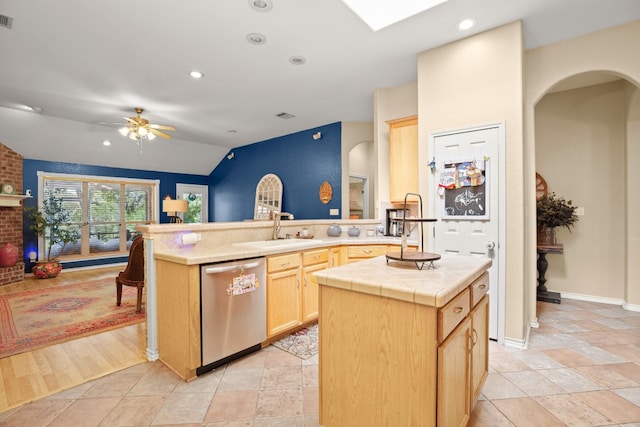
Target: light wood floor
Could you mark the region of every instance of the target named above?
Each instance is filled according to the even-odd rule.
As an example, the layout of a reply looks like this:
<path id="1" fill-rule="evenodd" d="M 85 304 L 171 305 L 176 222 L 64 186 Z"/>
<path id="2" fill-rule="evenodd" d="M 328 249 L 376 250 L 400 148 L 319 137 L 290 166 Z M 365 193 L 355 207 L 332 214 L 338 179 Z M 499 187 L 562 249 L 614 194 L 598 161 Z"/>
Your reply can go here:
<path id="1" fill-rule="evenodd" d="M 19 354 L 0 359 L 0 412 L 78 385 L 97 378 L 146 361 L 145 351 L 146 343 L 146 326 L 145 322 Z M 92 270 L 85 270 L 77 272 L 64 272 L 55 278 L 40 280 L 28 276 L 24 281 L 0 287 L 0 294 L 36 289 L 40 289 L 116 276 L 124 268 L 119 266 Z"/>

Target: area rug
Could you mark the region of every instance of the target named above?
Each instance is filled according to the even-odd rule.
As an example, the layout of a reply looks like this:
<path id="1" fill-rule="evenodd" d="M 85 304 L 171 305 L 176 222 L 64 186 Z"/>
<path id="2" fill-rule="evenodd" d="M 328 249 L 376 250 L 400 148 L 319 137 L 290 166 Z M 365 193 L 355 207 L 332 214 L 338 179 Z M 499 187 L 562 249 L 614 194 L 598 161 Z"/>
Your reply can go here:
<path id="1" fill-rule="evenodd" d="M 0 358 L 80 337 L 144 321 L 145 317 L 144 308 L 141 314 L 136 314 L 136 288 L 124 286 L 121 307 L 116 306 L 116 289 L 114 277 L 82 283 L 58 286 L 53 288 L 27 291 L 0 295 Z"/>
<path id="2" fill-rule="evenodd" d="M 318 353 L 318 325 L 317 323 L 312 326 L 301 330 L 273 343 L 272 345 L 290 353 L 304 360 L 310 358 Z"/>

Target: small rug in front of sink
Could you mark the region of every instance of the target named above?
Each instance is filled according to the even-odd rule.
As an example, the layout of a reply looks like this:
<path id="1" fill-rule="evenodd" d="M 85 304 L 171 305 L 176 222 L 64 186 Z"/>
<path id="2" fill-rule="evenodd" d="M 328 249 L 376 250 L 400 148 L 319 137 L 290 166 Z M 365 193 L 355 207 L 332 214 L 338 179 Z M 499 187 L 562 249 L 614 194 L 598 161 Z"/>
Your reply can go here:
<path id="1" fill-rule="evenodd" d="M 304 360 L 310 358 L 318 353 L 318 323 L 303 329 L 271 344 L 274 346 L 290 353 Z"/>

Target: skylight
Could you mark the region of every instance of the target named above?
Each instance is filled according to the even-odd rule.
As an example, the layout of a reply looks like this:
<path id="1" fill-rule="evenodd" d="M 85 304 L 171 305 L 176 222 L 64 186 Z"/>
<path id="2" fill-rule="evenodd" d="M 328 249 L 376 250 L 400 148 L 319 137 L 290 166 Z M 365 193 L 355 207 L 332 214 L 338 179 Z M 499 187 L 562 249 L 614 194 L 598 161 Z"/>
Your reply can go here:
<path id="1" fill-rule="evenodd" d="M 373 31 L 377 31 L 381 29 L 439 5 L 448 0 L 341 0 L 365 22 Z"/>

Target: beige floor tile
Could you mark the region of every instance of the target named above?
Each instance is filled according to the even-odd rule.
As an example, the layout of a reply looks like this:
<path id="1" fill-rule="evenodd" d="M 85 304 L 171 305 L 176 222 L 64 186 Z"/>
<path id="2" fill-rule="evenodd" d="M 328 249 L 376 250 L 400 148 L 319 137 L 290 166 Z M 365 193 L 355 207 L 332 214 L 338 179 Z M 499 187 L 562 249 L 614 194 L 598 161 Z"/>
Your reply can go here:
<path id="1" fill-rule="evenodd" d="M 503 414 L 517 427 L 565 427 L 566 425 L 532 398 L 519 398 L 515 399 L 508 399 L 496 400 L 492 402 L 497 408 Z"/>
<path id="2" fill-rule="evenodd" d="M 161 395 L 173 392 L 176 387 L 182 380 L 178 377 L 168 368 L 160 362 L 157 362 L 148 372 L 144 374 L 134 387 L 129 391 L 128 395 Z"/>
<path id="3" fill-rule="evenodd" d="M 261 385 L 262 375 L 263 368 L 238 368 L 234 369 L 227 369 L 218 386 L 217 390 L 222 391 L 255 390 L 259 390 Z"/>
<path id="4" fill-rule="evenodd" d="M 581 346 L 573 348 L 575 352 L 584 356 L 585 357 L 590 359 L 599 364 L 603 364 L 616 363 L 624 362 L 624 359 L 614 354 L 608 352 L 597 346 Z"/>
<path id="5" fill-rule="evenodd" d="M 303 387 L 303 409 L 304 415 L 318 415 L 319 411 L 319 389 L 316 385 L 311 387 Z"/>
<path id="6" fill-rule="evenodd" d="M 319 367 L 316 363 L 316 365 L 302 365 L 303 385 L 304 387 L 317 386 L 319 382 Z"/>
<path id="7" fill-rule="evenodd" d="M 609 369 L 607 365 L 596 365 L 592 366 L 575 368 L 577 372 L 599 384 L 605 388 L 620 388 L 635 387 L 639 384 Z"/>
<path id="8" fill-rule="evenodd" d="M 302 369 L 301 364 L 297 366 L 279 366 L 267 368 L 263 370 L 261 386 L 261 390 L 272 389 L 283 389 L 298 388 L 302 387 Z"/>
<path id="9" fill-rule="evenodd" d="M 530 369 L 528 365 L 525 364 L 513 355 L 509 353 L 499 353 L 501 354 L 491 355 L 489 359 L 490 367 L 496 372 L 500 372 L 502 373 L 507 372 L 522 371 Z"/>
<path id="10" fill-rule="evenodd" d="M 603 391 L 597 391 L 572 394 L 616 423 L 621 423 L 640 422 L 640 408 L 627 400 L 610 391 L 607 390 Z"/>
<path id="11" fill-rule="evenodd" d="M 545 396 L 539 396 L 534 399 L 543 407 L 569 426 L 574 427 L 601 426 L 613 423 L 608 418 L 579 399 L 569 394 L 561 394 L 563 395 Z"/>
<path id="12" fill-rule="evenodd" d="M 304 416 L 297 416 L 295 417 L 282 417 L 270 418 L 256 419 L 251 426 L 256 427 L 304 427 L 305 425 Z"/>
<path id="13" fill-rule="evenodd" d="M 173 393 L 167 397 L 164 404 L 160 409 L 154 418 L 152 425 L 164 425 L 174 423 L 195 423 L 203 421 L 210 405 L 213 397 L 211 393 Z"/>
<path id="14" fill-rule="evenodd" d="M 227 369 L 232 369 L 238 367 L 244 368 L 251 367 L 264 367 L 267 353 L 263 348 L 263 350 L 256 352 L 250 354 L 240 359 L 236 360 L 232 362 L 227 365 Z M 218 368 L 219 370 L 223 368 Z"/>
<path id="15" fill-rule="evenodd" d="M 215 393 L 211 404 L 203 420 L 208 423 L 221 422 L 229 422 L 241 420 L 254 420 L 256 413 L 256 409 L 259 392 L 256 390 L 250 390 L 246 391 L 219 391 Z"/>
<path id="16" fill-rule="evenodd" d="M 191 381 L 183 381 L 178 384 L 175 389 L 175 393 L 203 393 L 207 392 L 211 393 L 215 392 L 224 374 L 224 369 L 211 371 Z"/>
<path id="17" fill-rule="evenodd" d="M 565 367 L 542 351 L 538 350 L 528 350 L 530 351 L 514 353 L 514 357 L 516 358 L 533 370 L 544 369 L 563 368 L 561 367 Z"/>
<path id="18" fill-rule="evenodd" d="M 272 346 L 269 346 L 270 350 L 266 352 L 265 368 L 266 367 L 298 366 L 302 364 L 301 359 L 287 352 L 276 349 Z"/>
<path id="19" fill-rule="evenodd" d="M 489 400 L 498 399 L 506 399 L 526 396 L 524 392 L 522 391 L 509 381 L 501 374 L 489 374 L 481 393 Z"/>
<path id="20" fill-rule="evenodd" d="M 303 396 L 302 387 L 293 389 L 273 389 L 261 391 L 258 398 L 258 402 L 256 412 L 256 418 L 264 418 L 287 417 L 303 415 Z"/>
<path id="21" fill-rule="evenodd" d="M 627 344 L 620 344 L 601 346 L 602 349 L 608 352 L 616 355 L 627 361 L 631 361 L 640 362 L 640 348 L 637 344 L 633 343 Z M 640 342 L 640 331 L 635 341 L 636 342 Z"/>
<path id="22" fill-rule="evenodd" d="M 521 371 L 517 372 L 509 372 L 501 374 L 524 393 L 529 396 L 538 396 L 543 395 L 563 393 L 564 390 L 546 378 L 536 371 Z"/>
<path id="23" fill-rule="evenodd" d="M 513 427 L 514 425 L 489 401 L 478 401 L 475 406 L 471 416 L 471 418 L 467 426 L 470 427 Z"/>
<path id="24" fill-rule="evenodd" d="M 45 426 L 52 422 L 55 418 L 66 410 L 73 402 L 72 400 L 43 399 L 17 408 L 14 412 L 3 421 L 0 425 L 14 427 L 22 426 L 26 427 Z"/>
<path id="25" fill-rule="evenodd" d="M 537 371 L 546 378 L 560 387 L 565 391 L 570 393 L 587 391 L 602 390 L 604 387 L 577 372 L 575 369 L 567 368 L 563 368 L 561 369 L 543 370 Z"/>
<path id="26" fill-rule="evenodd" d="M 74 402 L 51 422 L 46 426 L 55 427 L 67 427 L 71 426 L 78 427 L 89 427 L 98 426 L 101 421 L 115 408 L 120 399 L 111 397 L 109 398 L 103 398 L 81 399 Z"/>
<path id="27" fill-rule="evenodd" d="M 113 410 L 103 420 L 100 425 L 102 427 L 115 427 L 144 426 L 149 425 L 153 420 L 157 413 L 166 401 L 166 395 L 157 396 L 137 396 L 125 397 L 119 401 Z"/>
<path id="28" fill-rule="evenodd" d="M 92 386 L 83 396 L 89 398 L 94 397 L 121 397 L 127 394 L 136 384 L 142 378 L 143 374 L 133 374 L 126 372 L 119 372 L 96 380 L 92 382 Z"/>
<path id="29" fill-rule="evenodd" d="M 640 407 L 640 386 L 635 388 L 629 388 L 612 390 L 613 392 L 629 401 L 635 405 Z"/>
<path id="30" fill-rule="evenodd" d="M 595 364 L 594 361 L 583 356 L 570 349 L 563 348 L 559 349 L 542 350 L 542 352 L 546 355 L 552 358 L 562 365 L 567 367 L 588 366 Z"/>

